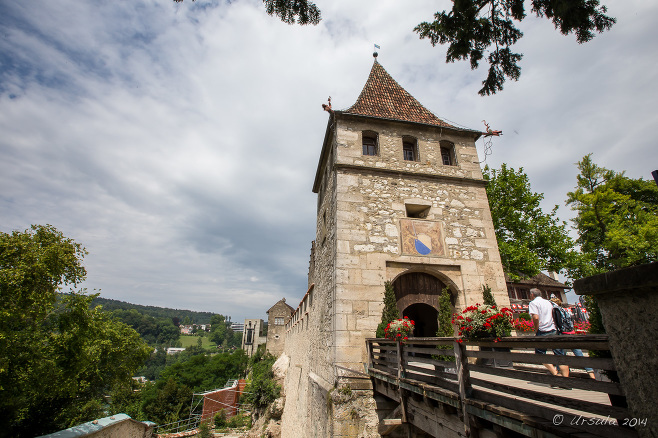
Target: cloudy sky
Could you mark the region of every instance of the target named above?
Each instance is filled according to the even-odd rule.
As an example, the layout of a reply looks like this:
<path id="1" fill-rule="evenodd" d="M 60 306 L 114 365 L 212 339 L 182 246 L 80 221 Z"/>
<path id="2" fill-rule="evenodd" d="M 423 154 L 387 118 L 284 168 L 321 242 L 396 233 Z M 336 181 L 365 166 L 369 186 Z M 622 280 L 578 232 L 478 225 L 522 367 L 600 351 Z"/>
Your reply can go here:
<path id="1" fill-rule="evenodd" d="M 471 71 L 467 62 L 445 64 L 445 47 L 433 47 L 413 33 L 413 26 L 452 4 L 443 0 L 318 1 L 324 20 L 317 26 L 289 26 L 266 14 L 259 0 L 209 1 L 134 0 L 130 1 L 0 0 L 0 231 L 24 230 L 31 224 L 51 224 L 86 247 L 87 289 L 99 289 L 104 297 L 142 304 L 218 312 L 239 319 L 265 316 L 265 310 L 284 296 L 294 307 L 306 291 L 309 250 L 314 237 L 316 199 L 311 189 L 328 116 L 320 107 L 330 95 L 337 110 L 354 104 L 371 68 L 373 44 L 381 45 L 379 62 L 406 89 L 439 117 L 472 129 L 484 129 L 482 119 L 505 134 L 494 140 L 486 164 L 526 169 L 534 191 L 546 193 L 545 208 L 560 205 L 560 216 L 567 221 L 572 213 L 563 203 L 578 174 L 574 164 L 590 151 L 599 165 L 649 180 L 658 163 L 656 142 L 658 85 L 658 3 L 641 0 L 604 0 L 618 24 L 586 45 L 578 45 L 573 36 L 561 36 L 546 19 L 527 18 L 520 26 L 526 35 L 516 47 L 523 54 L 521 81 L 507 83 L 503 92 L 488 98 L 476 94 L 487 70 Z M 481 160 L 485 143 L 478 141 Z"/>

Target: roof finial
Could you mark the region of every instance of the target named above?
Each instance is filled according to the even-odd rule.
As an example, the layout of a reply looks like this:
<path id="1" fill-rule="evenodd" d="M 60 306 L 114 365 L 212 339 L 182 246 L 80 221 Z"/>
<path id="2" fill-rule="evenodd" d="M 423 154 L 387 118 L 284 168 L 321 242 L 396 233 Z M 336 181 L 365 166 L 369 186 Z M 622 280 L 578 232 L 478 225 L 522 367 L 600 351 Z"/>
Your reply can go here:
<path id="1" fill-rule="evenodd" d="M 374 44 L 375 52 L 374 50 L 373 57 L 376 59 L 378 56 L 378 52 L 375 50 L 380 49 L 380 46 L 376 44 Z"/>
<path id="2" fill-rule="evenodd" d="M 331 104 L 331 96 L 329 96 L 328 99 L 328 104 L 322 104 L 322 108 L 326 111 L 332 113 L 333 113 L 332 107 Z"/>

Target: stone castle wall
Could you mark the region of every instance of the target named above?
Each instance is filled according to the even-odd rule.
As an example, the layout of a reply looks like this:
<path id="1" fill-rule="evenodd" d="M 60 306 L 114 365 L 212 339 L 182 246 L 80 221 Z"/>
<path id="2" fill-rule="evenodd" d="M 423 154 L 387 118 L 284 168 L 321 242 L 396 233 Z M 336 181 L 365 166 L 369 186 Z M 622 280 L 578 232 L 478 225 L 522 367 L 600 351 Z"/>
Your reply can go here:
<path id="1" fill-rule="evenodd" d="M 332 420 L 327 411 L 328 401 L 335 382 L 335 370 L 333 366 L 335 351 L 334 325 L 335 305 L 334 287 L 335 283 L 335 232 L 336 228 L 335 175 L 329 169 L 326 173 L 318 198 L 318 213 L 316 239 L 312 247 L 309 277 L 309 290 L 286 326 L 285 348 L 284 353 L 289 356 L 290 362 L 284 383 L 286 402 L 282 418 L 282 437 L 304 436 L 321 437 L 332 436 Z"/>

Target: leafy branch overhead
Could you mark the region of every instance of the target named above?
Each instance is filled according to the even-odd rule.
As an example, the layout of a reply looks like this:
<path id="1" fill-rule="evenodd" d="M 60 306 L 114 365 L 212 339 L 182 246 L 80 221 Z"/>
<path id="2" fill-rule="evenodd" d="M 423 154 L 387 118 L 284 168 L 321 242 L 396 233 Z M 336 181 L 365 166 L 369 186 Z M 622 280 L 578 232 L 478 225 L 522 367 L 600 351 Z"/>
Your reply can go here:
<path id="1" fill-rule="evenodd" d="M 445 62 L 470 59 L 471 69 L 476 69 L 488 51 L 489 71 L 479 95 L 490 95 L 502 90 L 506 78 L 518 80 L 521 69 L 518 64 L 522 58 L 523 54 L 512 52 L 511 47 L 524 35 L 515 25 L 514 21 L 520 22 L 526 17 L 525 0 L 453 0 L 453 9 L 448 13 L 444 12 L 436 13 L 434 22 L 421 22 L 414 30 L 423 38 L 428 38 L 432 45 L 449 43 Z M 551 20 L 564 36 L 574 32 L 579 43 L 587 42 L 595 36 L 594 31 L 602 32 L 611 28 L 617 19 L 605 15 L 608 9 L 597 0 L 531 0 L 531 10 L 539 17 L 545 17 Z"/>
<path id="2" fill-rule="evenodd" d="M 490 95 L 502 90 L 505 79 L 519 80 L 521 70 L 519 63 L 524 55 L 512 51 L 511 47 L 524 35 L 515 25 L 515 21 L 520 22 L 526 17 L 526 0 L 454 0 L 451 12 L 442 11 L 434 14 L 435 20 L 431 22 L 422 22 L 413 29 L 422 38 L 428 38 L 433 46 L 437 44 L 449 44 L 446 56 L 446 62 L 453 62 L 457 60 L 470 60 L 471 68 L 476 69 L 485 57 L 489 65 L 488 75 L 482 83 L 483 87 L 479 91 L 479 95 Z M 529 0 L 532 12 L 538 17 L 550 19 L 563 35 L 574 33 L 579 44 L 592 40 L 596 32 L 601 33 L 611 28 L 617 19 L 605 15 L 608 9 L 597 0 Z M 310 0 L 263 0 L 268 14 L 279 18 L 284 22 L 290 24 L 318 24 L 321 19 L 321 10 Z M 180 3 L 184 0 L 173 0 Z"/>
<path id="3" fill-rule="evenodd" d="M 263 0 L 266 10 L 269 15 L 278 17 L 284 22 L 288 24 L 293 24 L 297 23 L 301 25 L 311 24 L 316 25 L 321 21 L 321 11 L 314 3 L 308 0 Z M 174 0 L 174 2 L 180 3 L 184 0 Z"/>

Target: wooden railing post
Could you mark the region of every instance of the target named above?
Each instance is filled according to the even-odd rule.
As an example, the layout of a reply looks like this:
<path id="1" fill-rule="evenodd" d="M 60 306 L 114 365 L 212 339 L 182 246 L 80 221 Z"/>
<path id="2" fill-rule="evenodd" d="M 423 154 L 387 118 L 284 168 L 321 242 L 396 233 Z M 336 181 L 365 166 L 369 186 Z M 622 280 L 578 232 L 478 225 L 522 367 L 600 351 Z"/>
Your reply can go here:
<path id="1" fill-rule="evenodd" d="M 403 350 L 401 341 L 397 340 L 396 344 L 398 367 L 397 380 L 398 388 L 400 399 L 400 404 L 402 416 L 403 423 L 407 423 L 406 402 L 406 398 L 404 394 L 403 390 L 400 385 L 401 380 L 404 376 L 403 365 Z"/>
<path id="2" fill-rule="evenodd" d="M 462 343 L 454 341 L 454 345 L 455 357 L 456 357 L 457 373 L 459 389 L 459 394 L 461 405 L 466 436 L 472 436 L 472 430 L 470 418 L 466 410 L 466 399 L 470 397 L 472 393 L 472 387 L 470 381 L 470 376 L 468 368 L 468 359 L 465 354 L 466 347 Z"/>

